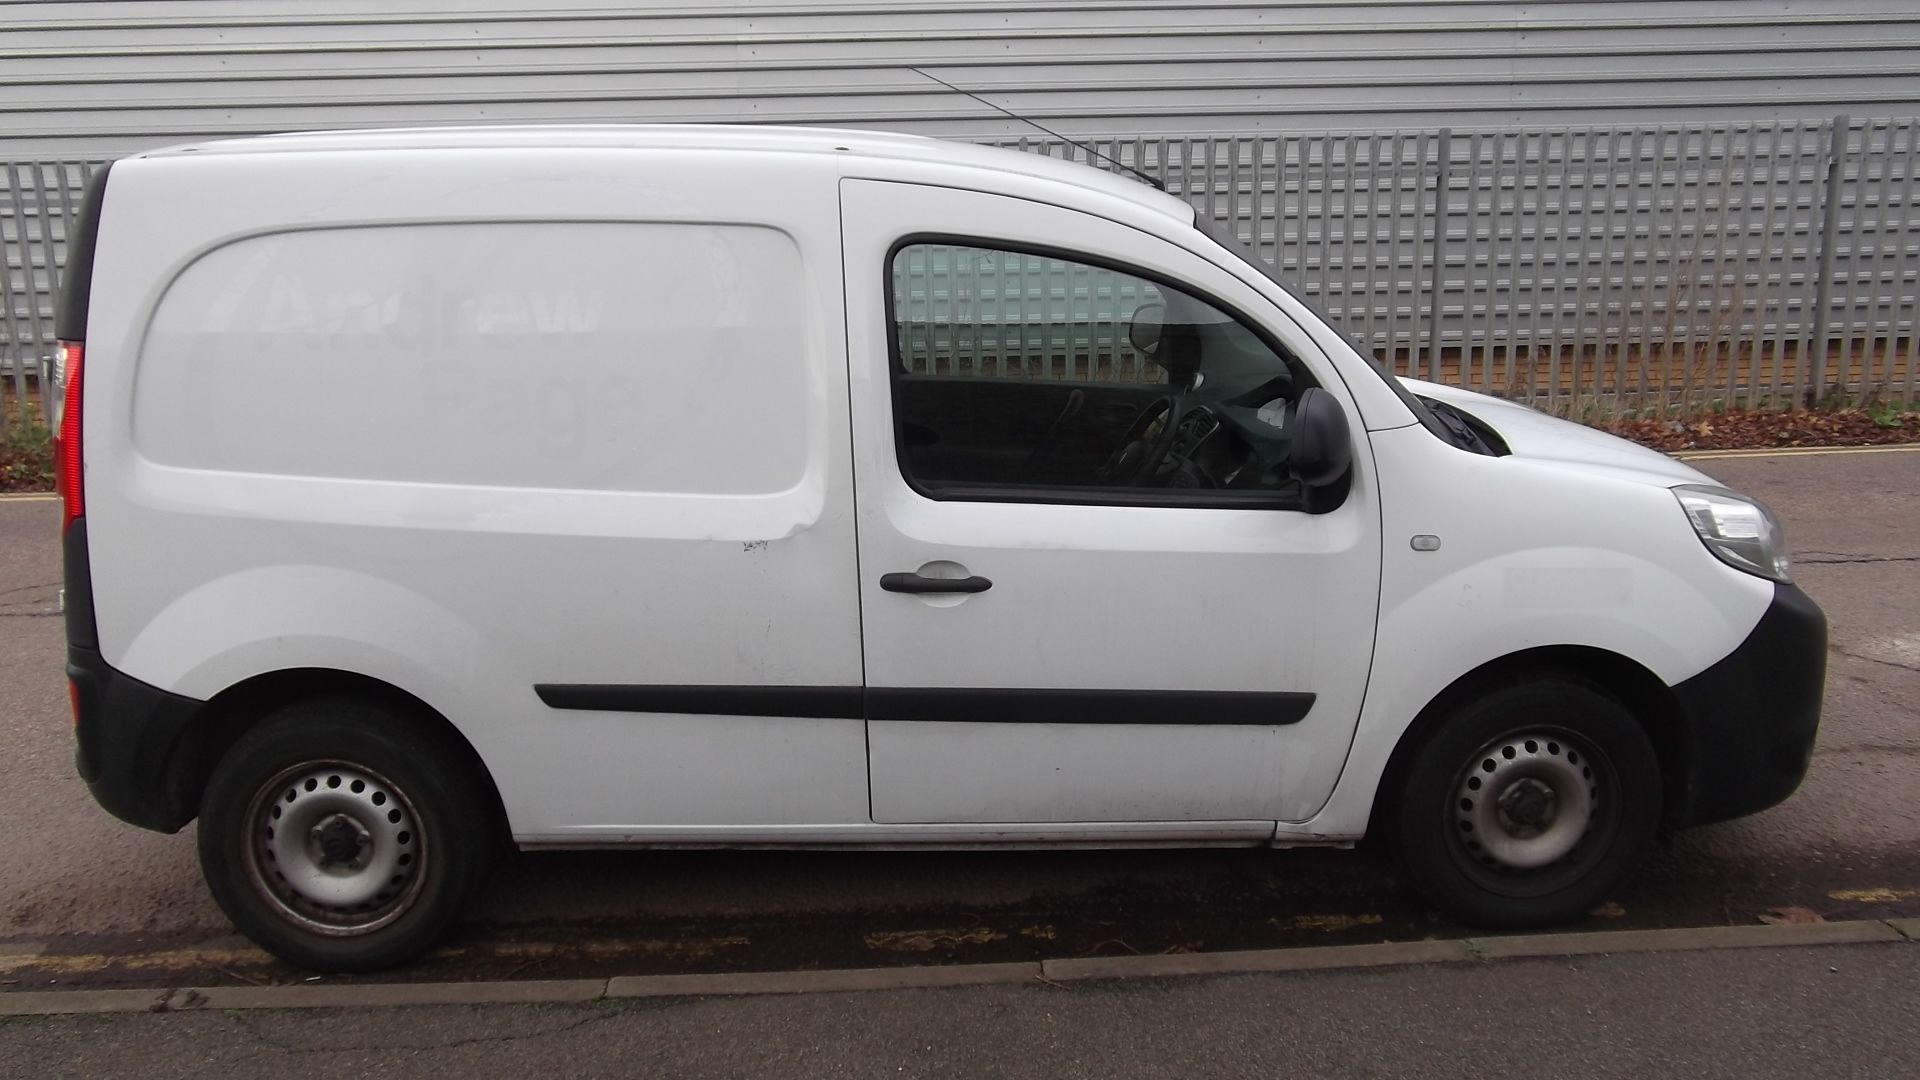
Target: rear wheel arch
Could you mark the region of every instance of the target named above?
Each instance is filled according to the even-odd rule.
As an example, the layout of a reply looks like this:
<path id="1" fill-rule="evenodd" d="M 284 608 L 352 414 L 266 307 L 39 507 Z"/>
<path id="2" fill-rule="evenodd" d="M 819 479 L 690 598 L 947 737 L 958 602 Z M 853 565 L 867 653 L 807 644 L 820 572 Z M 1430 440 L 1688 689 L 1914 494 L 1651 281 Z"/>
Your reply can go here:
<path id="1" fill-rule="evenodd" d="M 175 790 L 188 806 L 197 807 L 218 763 L 248 730 L 280 708 L 302 702 L 329 699 L 350 699 L 378 703 L 459 753 L 486 793 L 491 813 L 488 829 L 501 845 L 510 846 L 510 827 L 497 785 L 480 754 L 455 724 L 427 702 L 394 685 L 369 676 L 334 669 L 304 668 L 273 671 L 252 676 L 216 694 L 203 705 L 187 737 L 176 747 L 170 771 L 174 774 Z"/>
<path id="2" fill-rule="evenodd" d="M 1558 645 L 1528 649 L 1492 660 L 1466 673 L 1435 695 L 1401 734 L 1382 774 L 1368 823 L 1368 839 L 1386 839 L 1415 755 L 1439 725 L 1467 702 L 1498 687 L 1540 678 L 1571 678 L 1594 686 L 1617 699 L 1634 715 L 1652 743 L 1660 764 L 1665 812 L 1670 815 L 1681 806 L 1689 763 L 1685 713 L 1673 691 L 1650 670 L 1626 656 L 1590 646 Z"/>

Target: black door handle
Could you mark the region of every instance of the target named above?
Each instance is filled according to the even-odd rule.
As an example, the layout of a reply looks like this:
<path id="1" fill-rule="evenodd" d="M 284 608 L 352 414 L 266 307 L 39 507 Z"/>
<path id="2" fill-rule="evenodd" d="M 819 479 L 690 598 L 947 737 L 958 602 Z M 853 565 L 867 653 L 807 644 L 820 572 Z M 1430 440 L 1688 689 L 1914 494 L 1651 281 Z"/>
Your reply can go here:
<path id="1" fill-rule="evenodd" d="M 953 593 L 970 594 L 983 592 L 992 587 L 990 579 L 976 575 L 960 579 L 930 578 L 914 572 L 892 572 L 881 575 L 880 584 L 883 590 L 897 593 L 946 594 Z"/>

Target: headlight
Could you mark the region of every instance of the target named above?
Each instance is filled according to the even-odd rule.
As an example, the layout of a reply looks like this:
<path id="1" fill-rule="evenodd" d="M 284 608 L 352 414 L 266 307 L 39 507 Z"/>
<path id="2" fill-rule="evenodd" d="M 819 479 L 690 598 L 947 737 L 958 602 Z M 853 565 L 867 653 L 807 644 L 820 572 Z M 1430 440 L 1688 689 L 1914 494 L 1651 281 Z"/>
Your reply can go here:
<path id="1" fill-rule="evenodd" d="M 1711 552 L 1730 566 L 1779 582 L 1790 582 L 1788 553 L 1781 525 L 1769 510 L 1758 502 L 1721 488 L 1701 485 L 1682 485 L 1672 489 L 1700 538 Z"/>

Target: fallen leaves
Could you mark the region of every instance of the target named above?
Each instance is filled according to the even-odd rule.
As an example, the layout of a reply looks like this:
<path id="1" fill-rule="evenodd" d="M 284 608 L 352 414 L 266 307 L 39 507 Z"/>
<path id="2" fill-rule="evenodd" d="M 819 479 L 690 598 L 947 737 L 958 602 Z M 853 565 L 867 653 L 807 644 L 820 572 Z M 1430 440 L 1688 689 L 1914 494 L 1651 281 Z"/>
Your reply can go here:
<path id="1" fill-rule="evenodd" d="M 1876 888 L 1832 890 L 1828 894 L 1829 898 L 1838 901 L 1860 903 L 1892 903 L 1920 899 L 1920 888 L 1907 888 L 1882 887 Z"/>
<path id="2" fill-rule="evenodd" d="M 987 944 L 1006 940 L 1006 933 L 982 927 L 965 929 L 935 929 L 904 931 L 888 931 L 868 933 L 863 939 L 869 949 L 900 952 L 931 952 L 937 949 L 949 949 L 962 945 Z"/>
<path id="3" fill-rule="evenodd" d="M 1783 411 L 1760 410 L 1727 412 L 1688 420 L 1650 419 L 1619 419 L 1602 426 L 1621 437 L 1664 452 L 1707 450 L 1873 445 L 1920 442 L 1920 412 L 1874 413 L 1858 409 Z"/>
<path id="4" fill-rule="evenodd" d="M 1760 922 L 1770 925 L 1794 925 L 1824 923 L 1825 919 L 1821 914 L 1803 906 L 1788 906 L 1769 909 L 1758 916 Z"/>

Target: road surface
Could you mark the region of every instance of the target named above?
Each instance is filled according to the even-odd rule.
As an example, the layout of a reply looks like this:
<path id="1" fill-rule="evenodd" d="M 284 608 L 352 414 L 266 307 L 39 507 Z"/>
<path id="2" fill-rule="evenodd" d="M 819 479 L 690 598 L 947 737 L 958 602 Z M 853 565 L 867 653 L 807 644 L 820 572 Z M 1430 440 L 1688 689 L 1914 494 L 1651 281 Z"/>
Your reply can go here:
<path id="1" fill-rule="evenodd" d="M 827 1077 L 1044 1077 L 1048 1080 L 1294 1076 L 1573 1080 L 1627 1076 L 1803 1080 L 1808 1077 L 1911 1078 L 1919 1061 L 1920 944 L 1901 944 L 1605 956 L 1405 968 L 1047 986 L 1043 984 L 557 1005 L 459 1006 L 0 1018 L 0 1058 L 15 1075 L 43 1078 L 258 1076 L 452 1077 L 503 1076 Z"/>

